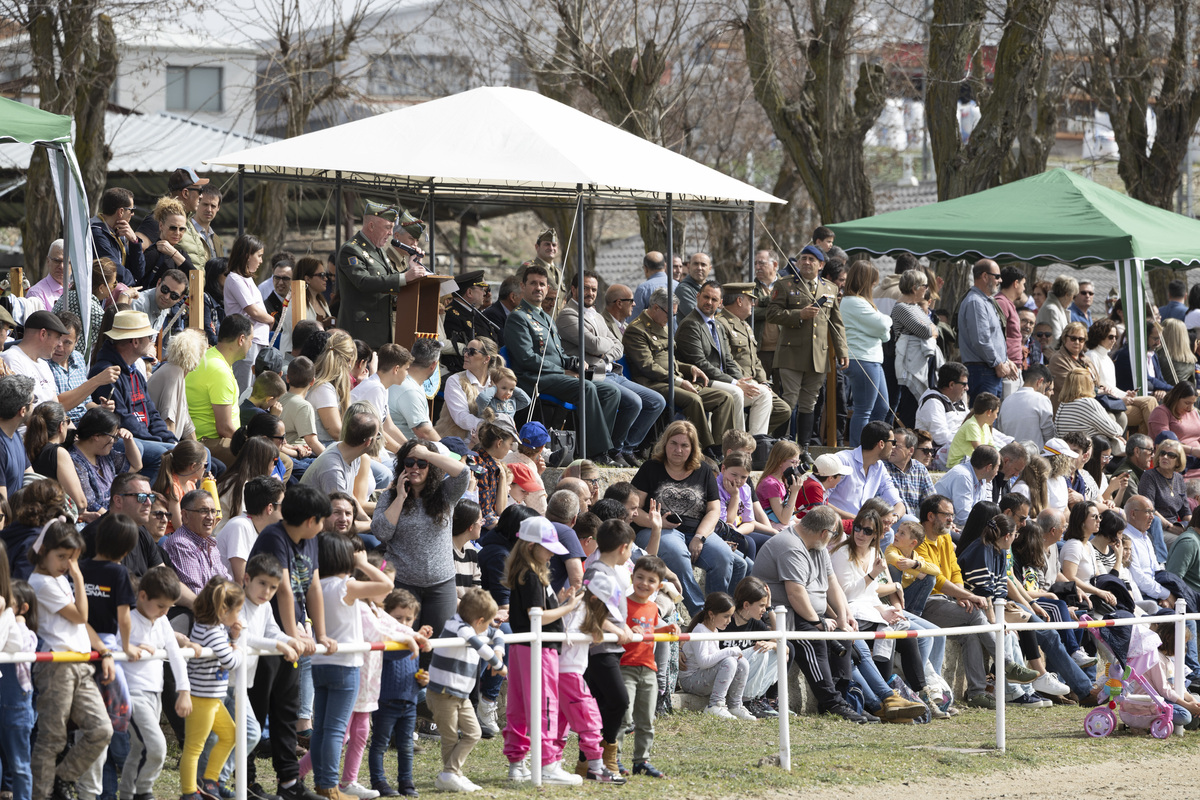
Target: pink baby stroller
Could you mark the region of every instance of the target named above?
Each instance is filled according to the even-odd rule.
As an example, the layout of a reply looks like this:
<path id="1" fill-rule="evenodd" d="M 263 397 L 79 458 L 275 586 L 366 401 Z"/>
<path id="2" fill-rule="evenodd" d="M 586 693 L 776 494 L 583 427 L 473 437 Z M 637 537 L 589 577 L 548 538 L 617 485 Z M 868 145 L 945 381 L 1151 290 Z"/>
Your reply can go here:
<path id="1" fill-rule="evenodd" d="M 1142 674 L 1151 656 L 1146 647 L 1157 648 L 1158 636 L 1140 626 L 1132 626 L 1128 664 L 1122 664 L 1096 629 L 1089 628 L 1099 653 L 1108 664 L 1107 676 L 1098 699 L 1100 704 L 1087 714 L 1084 721 L 1084 730 L 1090 736 L 1096 738 L 1108 736 L 1115 730 L 1118 710 L 1121 720 L 1130 728 L 1148 730 L 1154 738 L 1165 739 L 1171 736 L 1174 729 L 1172 705 L 1164 700 Z M 1080 621 L 1089 620 L 1086 615 L 1080 615 Z"/>

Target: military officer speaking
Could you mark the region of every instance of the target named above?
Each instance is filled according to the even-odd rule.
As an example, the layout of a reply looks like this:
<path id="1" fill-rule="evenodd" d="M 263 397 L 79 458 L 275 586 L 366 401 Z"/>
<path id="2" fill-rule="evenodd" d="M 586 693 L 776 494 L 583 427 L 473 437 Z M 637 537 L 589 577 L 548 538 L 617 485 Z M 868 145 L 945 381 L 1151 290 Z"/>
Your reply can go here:
<path id="1" fill-rule="evenodd" d="M 337 258 L 338 284 L 341 300 L 339 319 L 349 332 L 376 348 L 393 340 L 395 328 L 395 294 L 410 281 L 415 281 L 429 273 L 417 259 L 397 259 L 405 271 L 393 264 L 384 249 L 391 242 L 394 247 L 393 230 L 399 218 L 403 239 L 401 243 L 420 254 L 415 245 L 425 226 L 406 212 L 402 217 L 397 208 L 366 200 L 362 229 L 341 247 Z"/>
<path id="2" fill-rule="evenodd" d="M 548 287 L 548 273 L 541 265 L 530 265 L 525 268 L 522 283 L 522 302 L 506 319 L 503 335 L 510 366 L 516 374 L 520 388 L 536 400 L 535 388 L 578 406 L 580 381 L 577 372 L 567 370 L 567 361 L 554 321 L 541 307 Z M 583 452 L 586 457 L 604 465 L 614 465 L 607 455 L 613 446 L 610 435 L 614 425 L 621 396 L 618 387 L 613 383 L 585 381 L 584 385 L 584 409 L 587 421 Z"/>
<path id="3" fill-rule="evenodd" d="M 818 277 L 820 266 L 825 260 L 824 253 L 813 245 L 807 245 L 797 257 L 798 271 L 787 270 L 778 277 L 773 287 L 765 321 L 781 327 L 774 362 L 781 378 L 781 395 L 784 401 L 798 409 L 797 440 L 806 451 L 812 433 L 815 403 L 820 389 L 831 366 L 830 348 L 832 344 L 838 368 L 848 368 L 848 352 L 845 331 L 840 315 L 837 285 Z"/>

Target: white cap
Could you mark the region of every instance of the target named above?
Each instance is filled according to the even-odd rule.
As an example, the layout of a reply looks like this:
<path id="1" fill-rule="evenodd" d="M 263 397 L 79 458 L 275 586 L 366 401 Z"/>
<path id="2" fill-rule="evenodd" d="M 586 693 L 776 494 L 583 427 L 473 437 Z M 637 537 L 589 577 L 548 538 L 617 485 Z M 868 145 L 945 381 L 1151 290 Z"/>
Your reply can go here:
<path id="1" fill-rule="evenodd" d="M 835 455 L 826 453 L 816 457 L 813 468 L 813 474 L 819 478 L 827 478 L 837 475 L 845 476 L 851 474 L 851 468 L 840 460 Z"/>
<path id="2" fill-rule="evenodd" d="M 1078 459 L 1079 454 L 1074 451 L 1066 441 L 1060 438 L 1051 438 L 1045 442 L 1043 450 L 1043 455 L 1063 455 Z"/>
<path id="3" fill-rule="evenodd" d="M 559 540 L 558 535 L 553 523 L 543 517 L 531 517 L 521 522 L 517 539 L 541 545 L 551 552 L 558 555 L 568 555 L 568 550 Z"/>

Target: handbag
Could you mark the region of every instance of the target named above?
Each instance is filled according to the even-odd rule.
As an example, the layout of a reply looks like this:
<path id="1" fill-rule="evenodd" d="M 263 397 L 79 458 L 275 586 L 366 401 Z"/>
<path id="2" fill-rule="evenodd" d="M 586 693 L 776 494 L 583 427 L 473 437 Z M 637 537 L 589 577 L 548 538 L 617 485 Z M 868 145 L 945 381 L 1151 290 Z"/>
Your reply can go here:
<path id="1" fill-rule="evenodd" d="M 1074 581 L 1056 581 L 1049 586 L 1049 591 L 1069 606 L 1077 607 L 1083 604 L 1078 587 Z"/>
<path id="2" fill-rule="evenodd" d="M 549 454 L 546 460 L 546 466 L 552 468 L 565 467 L 573 461 L 576 447 L 576 435 L 574 431 L 562 429 L 550 429 L 548 433 L 551 439 L 548 446 Z"/>
<path id="3" fill-rule="evenodd" d="M 1104 394 L 1098 394 L 1096 398 L 1099 403 L 1110 413 L 1123 413 L 1127 411 L 1126 403 L 1121 399 Z"/>

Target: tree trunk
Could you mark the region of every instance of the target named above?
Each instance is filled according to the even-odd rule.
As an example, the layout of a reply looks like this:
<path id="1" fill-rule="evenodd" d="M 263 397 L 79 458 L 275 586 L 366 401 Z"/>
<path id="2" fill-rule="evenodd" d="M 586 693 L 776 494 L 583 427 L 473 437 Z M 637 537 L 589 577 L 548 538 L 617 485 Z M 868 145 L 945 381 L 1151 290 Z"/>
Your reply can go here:
<path id="1" fill-rule="evenodd" d="M 773 41 L 778 27 L 768 8 L 768 0 L 749 0 L 743 31 L 747 63 L 753 83 L 754 94 L 769 119 L 775 133 L 792 160 L 824 224 L 870 216 L 874 213 L 873 192 L 865 172 L 863 147 L 865 136 L 882 111 L 886 98 L 886 78 L 882 65 L 860 62 L 856 85 L 849 86 L 852 29 L 859 6 L 856 0 L 825 0 L 824 5 L 812 2 L 811 35 L 800 38 L 798 26 L 788 44 L 807 56 L 807 73 L 792 97 L 785 90 L 785 80 L 780 64 L 794 55 L 780 52 Z M 785 0 L 795 20 L 796 12 L 790 0 Z"/>

